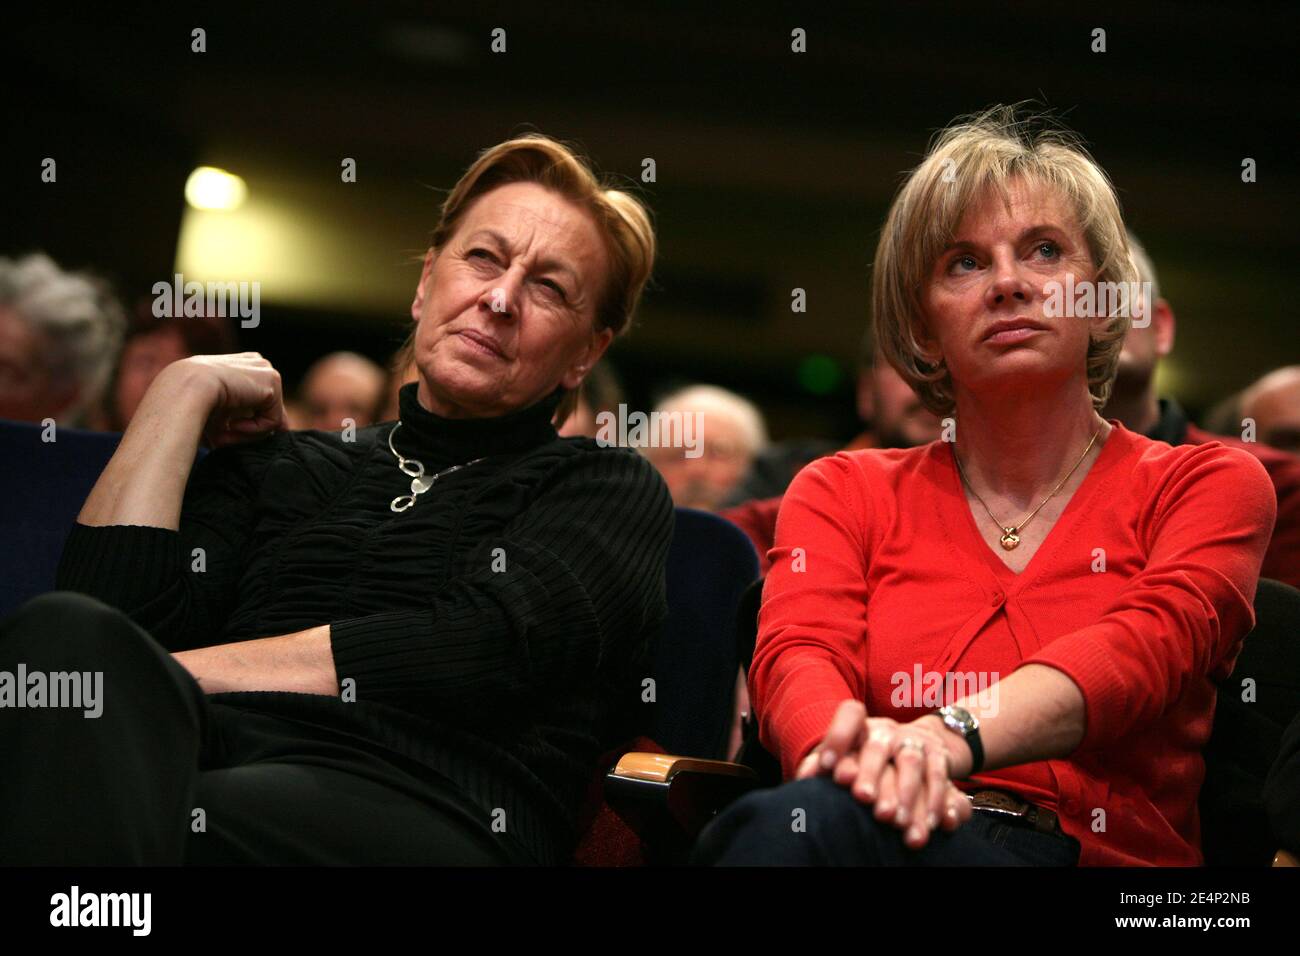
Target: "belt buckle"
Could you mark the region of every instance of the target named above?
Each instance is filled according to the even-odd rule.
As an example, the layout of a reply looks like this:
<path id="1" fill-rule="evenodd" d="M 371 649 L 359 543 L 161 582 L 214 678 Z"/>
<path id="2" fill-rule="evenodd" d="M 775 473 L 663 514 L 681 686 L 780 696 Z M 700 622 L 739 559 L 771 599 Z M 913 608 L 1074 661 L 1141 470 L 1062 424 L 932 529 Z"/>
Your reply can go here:
<path id="1" fill-rule="evenodd" d="M 1028 826 L 1036 831 L 1046 833 L 1059 833 L 1059 825 L 1056 815 L 1003 791 L 984 789 L 965 794 L 971 800 L 973 808 L 996 816 L 1005 818 L 1010 822 Z"/>
<path id="2" fill-rule="evenodd" d="M 966 794 L 972 803 L 973 809 L 987 812 L 999 816 L 1003 816 L 1019 820 L 1025 819 L 1027 814 L 1027 808 L 1024 803 L 1003 792 L 994 790 L 980 790 Z"/>

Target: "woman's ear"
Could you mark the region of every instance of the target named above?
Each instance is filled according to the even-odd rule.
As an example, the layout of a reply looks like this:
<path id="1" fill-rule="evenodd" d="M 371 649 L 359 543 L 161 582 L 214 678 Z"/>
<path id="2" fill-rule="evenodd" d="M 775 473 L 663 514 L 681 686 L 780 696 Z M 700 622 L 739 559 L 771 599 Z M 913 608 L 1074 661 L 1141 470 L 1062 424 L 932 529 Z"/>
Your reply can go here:
<path id="1" fill-rule="evenodd" d="M 422 315 L 425 298 L 425 291 L 436 256 L 435 250 L 431 247 L 425 254 L 422 270 L 411 309 L 411 315 L 413 320 L 418 323 Z"/>
<path id="2" fill-rule="evenodd" d="M 943 364 L 942 351 L 937 341 L 930 334 L 926 324 L 923 320 L 917 322 L 913 331 L 913 338 L 921 353 L 928 363 L 937 367 Z"/>
<path id="3" fill-rule="evenodd" d="M 561 384 L 568 390 L 572 391 L 580 385 L 590 370 L 601 358 L 611 343 L 614 336 L 612 330 L 605 328 L 593 333 L 586 349 L 568 368 L 561 380 Z"/>

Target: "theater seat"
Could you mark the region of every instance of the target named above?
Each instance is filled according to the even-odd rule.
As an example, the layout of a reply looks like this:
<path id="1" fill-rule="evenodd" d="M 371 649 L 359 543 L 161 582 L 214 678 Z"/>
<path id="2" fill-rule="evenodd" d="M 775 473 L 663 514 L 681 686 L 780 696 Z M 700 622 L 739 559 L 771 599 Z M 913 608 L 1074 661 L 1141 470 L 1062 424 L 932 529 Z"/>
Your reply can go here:
<path id="1" fill-rule="evenodd" d="M 682 842 L 695 823 L 684 829 L 674 821 L 674 813 L 687 818 L 713 804 L 724 805 L 738 793 L 737 782 L 750 772 L 712 758 L 724 756 L 734 710 L 734 689 L 739 665 L 736 616 L 742 597 L 758 576 L 758 558 L 747 536 L 730 523 L 708 512 L 677 508 L 666 572 L 668 615 L 653 656 L 654 701 L 649 702 L 648 736 L 606 755 L 599 764 L 581 820 L 582 837 L 574 861 L 582 865 L 629 865 L 676 862 L 690 841 Z M 642 769 L 666 751 L 678 756 L 664 768 L 659 782 L 644 776 L 629 783 L 620 772 L 637 761 Z M 718 768 L 727 780 L 717 785 L 701 775 Z"/>
<path id="2" fill-rule="evenodd" d="M 61 427 L 53 433 L 54 441 L 42 441 L 45 431 L 40 425 L 0 420 L 0 526 L 5 537 L 0 559 L 0 618 L 12 612 L 30 598 L 55 588 L 55 576 L 63 545 L 88 494 L 119 443 L 121 436 Z"/>
<path id="3" fill-rule="evenodd" d="M 666 572 L 668 615 L 654 658 L 655 697 L 650 736 L 669 753 L 712 760 L 725 757 L 734 711 L 734 690 L 740 665 L 737 647 L 736 612 L 744 593 L 758 577 L 758 558 L 748 537 L 733 524 L 709 512 L 680 508 L 675 511 L 675 523 Z"/>
<path id="4" fill-rule="evenodd" d="M 1265 808 L 1264 785 L 1270 769 L 1277 758 L 1285 729 L 1300 713 L 1300 590 L 1279 581 L 1260 579 L 1255 600 L 1256 627 L 1246 638 L 1231 675 L 1220 684 L 1216 713 L 1210 741 L 1205 750 L 1206 774 L 1199 800 L 1203 849 L 1207 866 L 1265 866 L 1274 858 L 1280 842 L 1288 835 L 1272 832 Z M 1252 699 L 1243 700 L 1243 681 L 1252 680 Z M 1300 834 L 1288 834 L 1291 842 L 1300 842 Z"/>

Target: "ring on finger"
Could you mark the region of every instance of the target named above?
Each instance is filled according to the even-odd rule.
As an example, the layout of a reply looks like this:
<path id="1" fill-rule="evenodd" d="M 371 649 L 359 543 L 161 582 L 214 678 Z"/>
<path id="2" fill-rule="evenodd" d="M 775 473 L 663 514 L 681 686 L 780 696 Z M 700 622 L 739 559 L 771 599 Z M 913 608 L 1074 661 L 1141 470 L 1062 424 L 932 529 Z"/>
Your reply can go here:
<path id="1" fill-rule="evenodd" d="M 896 752 L 900 752 L 904 749 L 916 749 L 923 757 L 926 753 L 926 743 L 911 737 L 903 737 L 897 742 Z"/>

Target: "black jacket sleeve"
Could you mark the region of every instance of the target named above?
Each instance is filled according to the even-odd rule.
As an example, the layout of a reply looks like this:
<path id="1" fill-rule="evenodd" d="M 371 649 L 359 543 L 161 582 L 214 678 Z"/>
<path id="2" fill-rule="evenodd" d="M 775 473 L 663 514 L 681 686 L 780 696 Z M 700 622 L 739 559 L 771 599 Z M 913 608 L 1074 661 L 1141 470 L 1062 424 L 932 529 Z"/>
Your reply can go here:
<path id="1" fill-rule="evenodd" d="M 92 527 L 75 523 L 64 548 L 56 578 L 59 589 L 81 591 L 123 611 L 171 652 L 216 644 L 234 601 L 252 527 L 257 491 L 268 464 L 291 438 L 279 434 L 254 443 L 217 449 L 203 457 L 194 467 L 185 491 L 179 531 L 152 527 L 117 525 Z"/>

